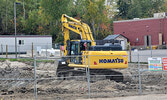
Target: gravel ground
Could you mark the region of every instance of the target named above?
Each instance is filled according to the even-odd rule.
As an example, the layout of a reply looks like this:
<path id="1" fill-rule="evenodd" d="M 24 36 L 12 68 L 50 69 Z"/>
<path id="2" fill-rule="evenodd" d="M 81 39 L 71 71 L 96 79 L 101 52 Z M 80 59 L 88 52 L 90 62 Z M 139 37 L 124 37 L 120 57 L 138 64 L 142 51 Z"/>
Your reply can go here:
<path id="1" fill-rule="evenodd" d="M 152 94 L 150 95 L 146 95 L 138 96 L 134 96 L 122 97 L 108 98 L 102 98 L 88 99 L 75 99 L 78 100 L 167 100 L 167 95 L 165 94 Z"/>

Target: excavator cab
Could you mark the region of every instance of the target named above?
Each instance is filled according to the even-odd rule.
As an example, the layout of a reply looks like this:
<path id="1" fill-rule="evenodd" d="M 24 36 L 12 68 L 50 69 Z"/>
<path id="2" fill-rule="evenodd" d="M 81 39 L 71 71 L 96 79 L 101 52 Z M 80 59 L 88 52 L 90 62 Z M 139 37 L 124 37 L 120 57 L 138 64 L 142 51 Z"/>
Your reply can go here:
<path id="1" fill-rule="evenodd" d="M 91 41 L 89 40 L 71 40 L 73 41 L 68 41 L 70 42 L 66 44 L 68 44 L 67 49 L 68 47 L 67 52 L 68 50 L 68 56 L 72 56 L 70 58 L 70 62 L 76 64 L 81 64 L 82 63 L 81 54 L 82 56 L 82 51 L 86 51 L 89 50 L 89 49 L 91 45 Z"/>
<path id="2" fill-rule="evenodd" d="M 87 40 L 71 40 L 73 41 L 68 41 L 67 44 L 67 52 L 68 50 L 67 56 L 72 56 L 81 55 L 82 53 L 80 52 L 85 51 L 89 50 L 89 49 L 91 45 L 91 41 Z"/>

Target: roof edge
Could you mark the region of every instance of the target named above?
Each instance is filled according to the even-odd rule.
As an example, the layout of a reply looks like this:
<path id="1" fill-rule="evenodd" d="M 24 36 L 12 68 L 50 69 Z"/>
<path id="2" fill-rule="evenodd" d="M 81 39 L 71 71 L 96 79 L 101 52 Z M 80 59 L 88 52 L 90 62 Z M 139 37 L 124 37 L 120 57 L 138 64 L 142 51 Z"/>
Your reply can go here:
<path id="1" fill-rule="evenodd" d="M 139 21 L 149 20 L 160 19 L 167 19 L 165 18 L 144 18 L 142 19 L 136 19 L 124 20 L 117 21 L 113 21 L 113 23 L 117 23 L 126 22 Z"/>
<path id="2" fill-rule="evenodd" d="M 16 37 L 53 37 L 50 35 L 16 35 Z M 0 37 L 15 37 L 15 35 L 0 35 Z"/>

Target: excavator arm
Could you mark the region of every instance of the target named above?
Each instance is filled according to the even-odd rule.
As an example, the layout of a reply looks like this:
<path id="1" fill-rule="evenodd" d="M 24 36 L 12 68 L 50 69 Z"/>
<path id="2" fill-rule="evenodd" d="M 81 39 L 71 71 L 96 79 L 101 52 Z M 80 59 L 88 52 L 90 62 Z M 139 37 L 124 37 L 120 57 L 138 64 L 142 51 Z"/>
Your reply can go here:
<path id="1" fill-rule="evenodd" d="M 78 34 L 80 34 L 82 40 L 91 40 L 92 42 L 93 47 L 95 44 L 93 36 L 89 26 L 85 23 L 82 23 L 82 22 L 78 20 L 68 16 L 64 14 L 63 14 L 61 19 L 62 25 L 62 30 L 64 34 L 66 34 L 66 30 L 65 32 L 66 28 L 68 30 L 70 30 Z M 68 21 L 69 18 L 70 21 Z"/>
<path id="2" fill-rule="evenodd" d="M 64 36 L 64 46 L 65 50 L 64 54 L 67 55 L 67 49 L 66 51 L 67 45 L 67 41 L 70 40 L 69 36 L 69 32 L 70 30 L 80 35 L 81 36 L 81 40 L 90 40 L 91 42 L 91 46 L 95 46 L 95 42 L 91 31 L 89 26 L 85 23 L 82 22 L 78 20 L 68 16 L 65 14 L 63 14 L 61 18 L 62 28 L 62 29 Z"/>

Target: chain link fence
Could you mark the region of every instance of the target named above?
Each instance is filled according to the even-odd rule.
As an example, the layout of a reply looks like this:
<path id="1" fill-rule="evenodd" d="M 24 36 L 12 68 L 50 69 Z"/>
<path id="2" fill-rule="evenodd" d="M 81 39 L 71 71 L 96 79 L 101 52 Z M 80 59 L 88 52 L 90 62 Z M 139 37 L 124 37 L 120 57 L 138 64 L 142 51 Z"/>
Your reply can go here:
<path id="1" fill-rule="evenodd" d="M 107 98 L 118 97 L 139 95 L 152 94 L 166 94 L 167 88 L 167 71 L 148 71 L 148 65 L 147 60 L 146 56 L 151 57 L 152 56 L 144 55 L 136 54 L 131 56 L 136 59 L 134 62 L 129 62 L 128 67 L 129 68 L 123 69 L 89 69 L 89 62 L 86 63 L 85 68 L 76 68 L 68 67 L 65 65 L 58 68 L 59 61 L 62 57 L 59 56 L 46 58 L 35 56 L 34 59 L 21 58 L 17 59 L 2 59 L 0 63 L 0 99 L 4 100 L 8 99 L 19 100 L 71 100 L 87 98 Z M 70 56 L 65 59 L 69 58 L 76 63 L 85 57 L 78 56 Z M 143 63 L 143 57 L 146 61 Z M 166 57 L 166 55 L 163 55 L 163 57 Z M 97 58 L 99 56 L 95 55 Z M 158 57 L 162 57 L 161 55 Z M 93 59 L 88 59 L 91 60 Z"/>

